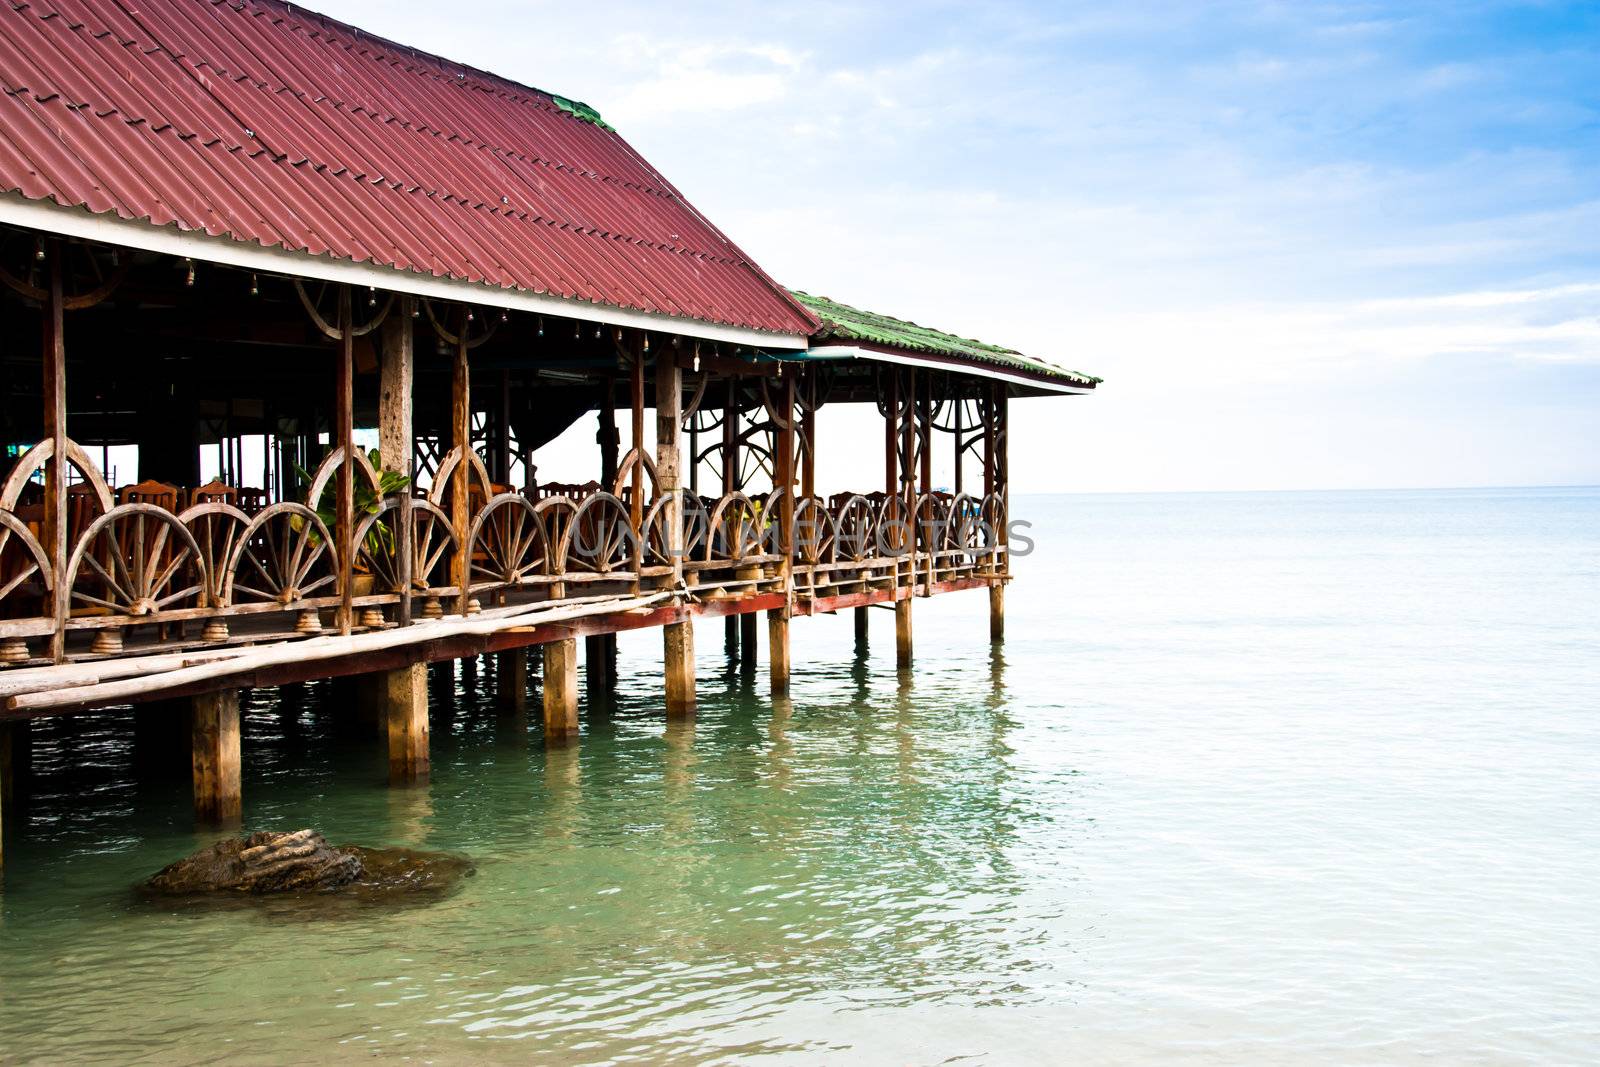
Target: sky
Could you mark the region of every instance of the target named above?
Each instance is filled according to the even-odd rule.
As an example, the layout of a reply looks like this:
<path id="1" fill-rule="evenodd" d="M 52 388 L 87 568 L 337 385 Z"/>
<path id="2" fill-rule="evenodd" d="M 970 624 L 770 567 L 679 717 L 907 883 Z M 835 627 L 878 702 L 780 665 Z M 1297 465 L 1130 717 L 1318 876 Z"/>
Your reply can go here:
<path id="1" fill-rule="evenodd" d="M 1600 483 L 1600 4 L 1290 2 L 805 4 L 475 2 L 468 7 L 403 0 L 318 0 L 310 6 L 366 29 L 591 105 L 760 265 L 782 283 L 1036 355 L 1106 379 L 1095 396 L 1016 401 L 1011 449 L 1014 492 L 1357 488 Z M 863 443 L 882 439 L 857 411 L 820 442 L 819 480 L 850 481 Z"/>

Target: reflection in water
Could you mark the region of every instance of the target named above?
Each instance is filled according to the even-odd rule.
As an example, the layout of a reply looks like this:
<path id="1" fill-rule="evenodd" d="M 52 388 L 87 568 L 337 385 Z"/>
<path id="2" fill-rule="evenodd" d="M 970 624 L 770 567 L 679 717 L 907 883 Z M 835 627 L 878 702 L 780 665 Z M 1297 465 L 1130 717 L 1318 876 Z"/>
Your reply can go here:
<path id="1" fill-rule="evenodd" d="M 244 705 L 246 829 L 316 827 L 337 841 L 462 852 L 480 866 L 459 894 L 408 914 L 400 953 L 383 915 L 345 917 L 335 953 L 313 950 L 261 909 L 194 914 L 174 929 L 159 909 L 128 910 L 126 887 L 212 838 L 189 827 L 184 733 L 159 720 L 141 735 L 136 773 L 129 716 L 115 713 L 42 724 L 35 744 L 36 784 L 24 827 L 13 836 L 0 977 L 8 1000 L 0 1048 L 22 1038 L 50 1059 L 92 1056 L 97 1038 L 80 1024 L 86 1007 L 134 1046 L 171 1044 L 197 1056 L 224 1033 L 272 1043 L 273 1055 L 293 1059 L 353 1034 L 374 1048 L 453 1058 L 483 1056 L 482 1037 L 519 1037 L 513 1055 L 680 1057 L 801 1051 L 817 1056 L 831 1047 L 779 1022 L 799 1004 L 1026 1003 L 1027 941 L 996 927 L 1019 891 L 1004 852 L 1030 804 L 1025 790 L 1009 788 L 1000 662 L 955 676 L 900 673 L 853 648 L 796 669 L 793 696 L 770 697 L 764 671 L 703 672 L 697 719 L 665 723 L 659 707 L 659 658 L 627 660 L 616 697 L 583 713 L 583 743 L 546 748 L 529 716 L 500 707 L 492 663 L 430 668 L 432 779 L 420 787 L 388 788 L 381 734 L 359 714 L 355 685 L 333 681 L 247 695 Z M 292 1023 L 267 1001 L 232 994 L 290 985 L 301 995 Z M 136 976 L 155 964 L 161 976 L 156 1007 Z"/>

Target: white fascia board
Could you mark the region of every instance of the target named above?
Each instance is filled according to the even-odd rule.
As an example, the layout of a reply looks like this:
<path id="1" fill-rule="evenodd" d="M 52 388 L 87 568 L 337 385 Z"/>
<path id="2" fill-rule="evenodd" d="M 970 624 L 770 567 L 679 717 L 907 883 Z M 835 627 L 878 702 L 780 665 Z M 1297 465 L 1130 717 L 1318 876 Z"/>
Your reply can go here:
<path id="1" fill-rule="evenodd" d="M 217 236 L 61 206 L 50 201 L 29 200 L 16 193 L 0 194 L 0 222 L 65 236 L 267 273 L 370 287 L 404 294 L 587 321 L 764 349 L 805 349 L 809 338 L 640 311 L 371 264 L 297 252 L 225 236 Z"/>
<path id="2" fill-rule="evenodd" d="M 1063 394 L 1086 394 L 1092 392 L 1092 388 L 1011 372 L 996 366 L 962 362 L 953 362 L 903 353 L 893 353 L 851 345 L 827 345 L 817 346 L 790 358 L 807 361 L 829 358 L 849 358 L 949 371 L 954 370 L 1028 388 Z"/>

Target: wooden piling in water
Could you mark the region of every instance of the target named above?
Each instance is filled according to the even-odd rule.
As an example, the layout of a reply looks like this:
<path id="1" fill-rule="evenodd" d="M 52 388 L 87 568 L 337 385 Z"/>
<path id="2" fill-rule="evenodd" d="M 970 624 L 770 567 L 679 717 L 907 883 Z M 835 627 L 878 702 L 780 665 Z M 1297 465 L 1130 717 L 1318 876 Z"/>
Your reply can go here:
<path id="1" fill-rule="evenodd" d="M 543 646 L 543 705 L 545 737 L 548 744 L 560 744 L 576 738 L 578 731 L 578 703 L 576 638 L 569 638 L 551 642 Z"/>
<path id="2" fill-rule="evenodd" d="M 1001 642 L 1004 638 L 1005 604 L 1005 585 L 997 583 L 989 587 L 989 625 L 991 642 Z"/>
<path id="3" fill-rule="evenodd" d="M 663 626 L 665 661 L 665 679 L 666 711 L 669 719 L 691 717 L 696 709 L 693 622 L 685 621 Z"/>
<path id="4" fill-rule="evenodd" d="M 769 634 L 769 668 L 771 691 L 775 694 L 787 694 L 790 678 L 790 650 L 789 631 L 790 615 L 787 607 L 767 611 Z"/>
<path id="5" fill-rule="evenodd" d="M 608 639 L 611 635 L 590 635 L 584 638 L 584 661 L 587 690 L 591 698 L 612 692 L 611 663 L 611 643 Z"/>
<path id="6" fill-rule="evenodd" d="M 382 673 L 391 784 L 411 784 L 427 781 L 430 770 L 430 753 L 428 711 L 428 677 L 426 664 L 418 663 Z"/>
<path id="7" fill-rule="evenodd" d="M 751 671 L 755 669 L 758 651 L 757 639 L 758 621 L 756 612 L 750 612 L 739 616 L 740 627 L 739 658 L 741 669 L 745 671 Z"/>
<path id="8" fill-rule="evenodd" d="M 869 607 L 862 606 L 854 609 L 854 635 L 857 646 L 865 647 L 869 640 Z"/>
<path id="9" fill-rule="evenodd" d="M 912 622 L 912 598 L 907 595 L 895 602 L 896 642 L 896 665 L 903 668 L 911 666 L 913 655 Z"/>
<path id="10" fill-rule="evenodd" d="M 242 815 L 241 742 L 238 690 L 230 689 L 195 696 L 192 700 L 192 757 L 194 810 L 197 821 L 208 825 L 227 826 L 238 825 Z"/>
<path id="11" fill-rule="evenodd" d="M 502 711 L 521 712 L 526 710 L 528 681 L 528 655 L 526 649 L 519 648 L 497 654 L 496 667 L 496 679 L 498 704 Z"/>

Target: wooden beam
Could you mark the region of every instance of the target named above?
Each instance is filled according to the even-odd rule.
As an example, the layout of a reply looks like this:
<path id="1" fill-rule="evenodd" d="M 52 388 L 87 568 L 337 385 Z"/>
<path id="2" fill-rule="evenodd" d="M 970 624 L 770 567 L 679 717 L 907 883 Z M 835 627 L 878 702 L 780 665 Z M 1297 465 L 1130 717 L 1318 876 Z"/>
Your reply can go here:
<path id="1" fill-rule="evenodd" d="M 238 690 L 228 689 L 196 696 L 192 702 L 192 756 L 194 809 L 197 822 L 217 826 L 233 826 L 240 822 L 242 810 L 240 725 Z"/>

